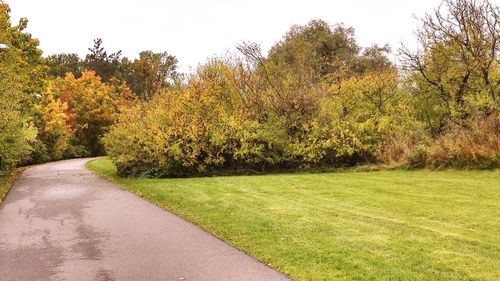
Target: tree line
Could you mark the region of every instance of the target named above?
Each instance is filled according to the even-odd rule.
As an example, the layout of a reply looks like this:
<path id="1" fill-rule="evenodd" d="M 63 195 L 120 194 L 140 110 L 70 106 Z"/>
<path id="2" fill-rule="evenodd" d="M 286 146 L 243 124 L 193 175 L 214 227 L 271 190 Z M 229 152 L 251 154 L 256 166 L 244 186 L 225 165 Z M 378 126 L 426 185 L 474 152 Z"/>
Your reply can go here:
<path id="1" fill-rule="evenodd" d="M 222 170 L 265 171 L 296 168 L 352 166 L 362 164 L 378 164 L 391 167 L 447 167 L 498 168 L 500 160 L 500 122 L 498 111 L 500 84 L 500 14 L 498 6 L 489 1 L 445 0 L 435 11 L 422 18 L 416 34 L 419 49 L 399 48 L 398 64 L 389 59 L 389 46 L 362 47 L 357 43 L 354 30 L 341 24 L 331 25 L 323 20 L 313 20 L 303 26 L 295 25 L 265 55 L 258 44 L 246 42 L 237 46 L 238 53 L 212 59 L 189 74 L 177 73 L 177 58 L 167 53 L 141 52 L 135 61 L 122 56 L 121 52 L 109 53 L 102 47 L 102 40 L 96 39 L 83 60 L 75 54 L 56 54 L 43 59 L 37 41 L 24 31 L 27 21 L 23 20 L 16 26 L 10 25 L 8 5 L 1 3 L 0 42 L 10 47 L 0 51 L 0 115 L 5 116 L 0 123 L 0 154 L 4 168 L 21 163 L 40 162 L 65 158 L 107 154 L 117 166 L 120 174 L 130 176 L 184 176 L 206 174 Z"/>

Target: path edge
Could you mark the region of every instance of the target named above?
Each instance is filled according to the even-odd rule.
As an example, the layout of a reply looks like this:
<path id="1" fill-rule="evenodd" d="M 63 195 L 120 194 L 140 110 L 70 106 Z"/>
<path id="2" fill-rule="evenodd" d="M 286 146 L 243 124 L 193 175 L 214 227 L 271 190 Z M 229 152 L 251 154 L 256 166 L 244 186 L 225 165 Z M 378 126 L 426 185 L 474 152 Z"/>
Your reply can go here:
<path id="1" fill-rule="evenodd" d="M 143 197 L 128 190 L 121 184 L 117 182 L 111 177 L 106 176 L 99 173 L 89 168 L 88 164 L 93 161 L 105 158 L 107 157 L 98 157 L 94 158 L 91 158 L 86 161 L 83 167 L 100 178 L 112 184 L 121 190 L 131 194 L 136 197 L 156 207 L 165 212 L 167 212 L 176 217 L 192 225 L 202 231 L 222 242 L 226 244 L 256 261 L 261 264 L 285 276 L 290 280 L 296 280 L 286 273 L 278 269 L 254 256 L 242 249 L 223 239 L 215 234 L 192 221 L 183 217 L 171 210 L 166 207 L 162 207 L 148 200 Z"/>

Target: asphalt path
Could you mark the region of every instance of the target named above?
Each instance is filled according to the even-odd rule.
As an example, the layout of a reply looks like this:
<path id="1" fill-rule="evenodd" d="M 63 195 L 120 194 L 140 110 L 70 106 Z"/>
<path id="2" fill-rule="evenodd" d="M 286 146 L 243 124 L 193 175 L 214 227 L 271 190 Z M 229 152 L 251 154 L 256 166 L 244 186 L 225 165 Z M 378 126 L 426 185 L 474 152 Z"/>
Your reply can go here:
<path id="1" fill-rule="evenodd" d="M 82 281 L 89 280 L 178 281 L 205 280 L 212 281 L 229 280 L 254 281 L 289 280 L 286 276 L 238 250 L 192 224 L 118 187 L 87 170 L 84 165 L 90 159 L 73 159 L 35 166 L 25 171 L 16 181 L 4 202 L 0 204 L 0 280 L 24 281 L 69 280 Z"/>

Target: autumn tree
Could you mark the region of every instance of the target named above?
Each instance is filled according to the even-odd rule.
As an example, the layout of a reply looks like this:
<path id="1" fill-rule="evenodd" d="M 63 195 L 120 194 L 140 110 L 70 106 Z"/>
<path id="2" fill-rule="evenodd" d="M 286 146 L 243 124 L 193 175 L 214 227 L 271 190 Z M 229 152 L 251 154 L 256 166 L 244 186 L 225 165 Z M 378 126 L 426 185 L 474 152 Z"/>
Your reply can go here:
<path id="1" fill-rule="evenodd" d="M 461 122 L 479 111 L 486 114 L 492 112 L 492 108 L 498 105 L 498 97 L 500 90 L 500 11 L 498 6 L 486 0 L 475 1 L 467 0 L 445 0 L 441 6 L 432 13 L 421 19 L 422 26 L 417 32 L 417 38 L 419 45 L 418 51 L 414 52 L 404 46 L 401 50 L 403 65 L 410 74 L 414 93 L 421 106 L 418 106 L 421 118 L 427 123 L 430 130 L 434 135 L 439 134 L 450 120 Z"/>
<path id="2" fill-rule="evenodd" d="M 73 132 L 74 137 L 71 140 L 71 144 L 67 153 L 70 156 L 77 156 L 100 155 L 104 153 L 100 140 L 102 136 L 115 121 L 118 113 L 122 110 L 129 100 L 133 100 L 133 95 L 127 86 L 121 82 L 114 79 L 107 83 L 102 82 L 99 76 L 93 71 L 83 71 L 81 77 L 77 78 L 70 72 L 63 78 L 57 78 L 51 83 L 47 93 L 48 97 L 53 96 L 57 102 L 48 102 L 46 106 L 56 107 L 57 111 L 53 110 L 52 114 L 58 113 L 61 109 L 65 109 L 66 121 L 69 131 Z"/>
<path id="3" fill-rule="evenodd" d="M 68 110 L 68 104 L 55 96 L 53 86 L 54 81 L 50 81 L 46 91 L 43 92 L 42 97 L 43 100 L 40 106 L 39 111 L 38 125 L 39 129 L 37 147 L 32 156 L 34 162 L 43 162 L 53 160 L 59 160 L 63 158 L 70 147 L 70 143 L 73 136 L 74 130 L 70 124 L 69 121 L 72 116 Z"/>
<path id="4" fill-rule="evenodd" d="M 311 136 L 325 128 L 317 127 L 318 123 L 314 121 L 322 109 L 324 102 L 328 102 L 334 97 L 333 92 L 337 92 L 343 82 L 352 78 L 361 78 L 371 73 L 395 73 L 394 67 L 387 57 L 389 51 L 388 47 L 373 46 L 368 48 L 362 48 L 357 44 L 354 33 L 354 29 L 339 25 L 332 26 L 322 20 L 314 20 L 305 25 L 292 27 L 282 40 L 272 47 L 267 57 L 262 56 L 259 46 L 253 43 L 242 44 L 238 48 L 252 67 L 258 78 L 256 84 L 248 88 L 258 91 L 261 98 L 270 110 L 284 122 L 292 146 L 289 150 L 289 163 L 318 163 L 325 160 L 325 157 L 336 158 L 335 154 L 325 155 L 325 150 L 320 141 L 321 137 L 316 135 L 317 139 L 313 140 Z M 334 100 L 340 107 L 343 102 L 347 106 L 350 98 Z M 351 113 L 361 114 L 360 110 Z M 382 91 L 385 95 L 388 91 Z"/>
<path id="5" fill-rule="evenodd" d="M 177 59 L 173 56 L 165 52 L 161 53 L 154 53 L 150 51 L 144 51 L 139 54 L 139 59 L 135 61 L 133 65 L 135 77 L 139 82 L 133 90 L 140 94 L 141 97 L 148 98 L 174 84 L 177 77 L 176 69 Z"/>
<path id="6" fill-rule="evenodd" d="M 139 58 L 132 61 L 127 58 L 123 58 L 120 63 L 117 73 L 115 77 L 126 82 L 134 93 L 140 98 L 144 100 L 150 99 L 154 95 L 171 87 L 179 82 L 180 77 L 176 70 L 177 68 L 177 60 L 174 56 L 170 55 L 166 52 L 159 53 L 155 53 L 151 51 L 144 51 L 139 54 Z"/>
<path id="7" fill-rule="evenodd" d="M 42 52 L 38 47 L 38 41 L 25 31 L 27 20 L 22 18 L 17 26 L 11 26 L 9 14 L 10 10 L 8 4 L 0 2 L 0 43 L 5 46 L 0 51 L 0 170 L 15 165 L 28 157 L 31 150 L 31 144 L 36 136 L 36 130 L 33 125 L 32 115 L 38 102 L 37 95 L 43 86 L 43 78 L 46 70 L 41 56 Z"/>
<path id="8" fill-rule="evenodd" d="M 189 83 L 184 87 L 171 89 L 166 93 L 160 93 L 144 104 L 138 104 L 125 114 L 121 115 L 117 124 L 112 125 L 110 132 L 103 138 L 107 153 L 117 164 L 122 174 L 129 175 L 170 176 L 183 176 L 207 172 L 217 169 L 253 168 L 261 169 L 284 162 L 283 158 L 286 130 L 275 122 L 256 122 L 251 108 L 247 107 L 244 91 L 239 82 L 239 65 L 226 61 L 216 59 L 199 68 L 189 79 Z"/>

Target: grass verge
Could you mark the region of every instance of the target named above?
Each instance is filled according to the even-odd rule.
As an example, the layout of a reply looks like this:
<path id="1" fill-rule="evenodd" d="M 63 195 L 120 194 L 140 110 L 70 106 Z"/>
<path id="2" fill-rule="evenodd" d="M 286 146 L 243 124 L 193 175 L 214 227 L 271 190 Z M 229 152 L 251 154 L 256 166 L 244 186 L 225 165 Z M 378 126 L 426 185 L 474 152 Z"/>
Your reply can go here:
<path id="1" fill-rule="evenodd" d="M 497 280 L 500 275 L 500 171 L 400 171 L 350 172 L 315 174 L 284 174 L 174 179 L 130 179 L 117 177 L 115 167 L 108 159 L 99 159 L 88 163 L 88 168 L 142 197 L 191 221 L 231 244 L 299 280 Z"/>
<path id="2" fill-rule="evenodd" d="M 10 188 L 16 179 L 19 174 L 27 168 L 24 167 L 20 167 L 22 168 L 18 168 L 8 171 L 0 172 L 0 203 L 1 203 L 7 194 Z"/>

